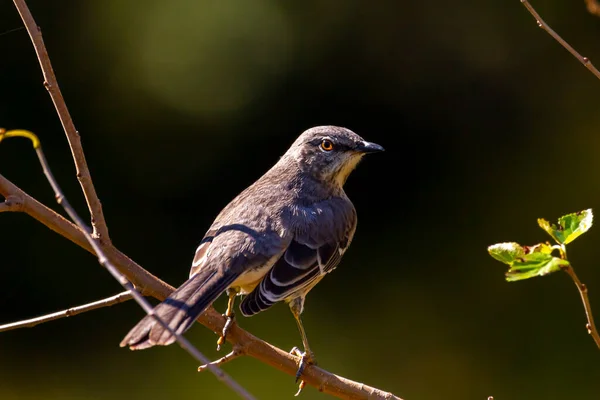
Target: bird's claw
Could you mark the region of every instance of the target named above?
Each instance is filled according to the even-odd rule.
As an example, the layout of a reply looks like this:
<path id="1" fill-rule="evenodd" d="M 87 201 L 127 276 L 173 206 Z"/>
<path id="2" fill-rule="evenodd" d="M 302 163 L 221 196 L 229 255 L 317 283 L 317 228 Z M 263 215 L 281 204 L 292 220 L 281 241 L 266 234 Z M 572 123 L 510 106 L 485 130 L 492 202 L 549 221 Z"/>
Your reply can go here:
<path id="1" fill-rule="evenodd" d="M 226 340 L 227 334 L 233 323 L 235 318 L 235 314 L 233 312 L 229 315 L 224 314 L 224 315 L 227 319 L 227 320 L 223 328 L 222 333 L 217 342 L 217 351 L 220 351 L 221 347 L 225 342 Z"/>
<path id="2" fill-rule="evenodd" d="M 300 358 L 298 369 L 295 376 L 295 382 L 298 383 L 307 365 L 315 365 L 316 363 L 314 356 L 311 352 L 304 352 L 300 351 L 296 346 L 290 352 L 290 354 L 294 355 Z M 303 380 L 300 381 L 298 392 L 294 396 L 298 396 L 302 391 L 306 384 L 307 383 Z"/>

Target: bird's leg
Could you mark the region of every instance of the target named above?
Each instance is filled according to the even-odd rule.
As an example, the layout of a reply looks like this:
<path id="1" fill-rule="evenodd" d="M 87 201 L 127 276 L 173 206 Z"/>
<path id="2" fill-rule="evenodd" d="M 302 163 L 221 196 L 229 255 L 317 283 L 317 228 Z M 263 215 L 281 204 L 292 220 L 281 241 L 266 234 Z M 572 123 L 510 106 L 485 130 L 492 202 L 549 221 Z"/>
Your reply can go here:
<path id="1" fill-rule="evenodd" d="M 235 298 L 239 292 L 239 289 L 232 288 L 228 288 L 226 292 L 229 298 L 228 301 L 227 311 L 222 315 L 228 318 L 223 328 L 222 333 L 217 342 L 217 351 L 219 351 L 222 345 L 225 343 L 226 339 L 227 333 L 233 323 L 235 315 L 233 310 L 235 301 Z"/>
<path id="2" fill-rule="evenodd" d="M 295 355 L 301 358 L 296 375 L 296 383 L 299 380 L 306 366 L 312 364 L 316 364 L 314 354 L 310 349 L 305 330 L 302 323 L 301 314 L 303 310 L 304 298 L 296 298 L 289 303 L 291 311 L 295 318 L 300 332 L 304 349 L 303 353 L 296 347 L 293 348 L 290 353 Z M 299 385 L 299 389 L 295 396 L 300 394 L 305 385 L 305 381 L 302 380 Z"/>

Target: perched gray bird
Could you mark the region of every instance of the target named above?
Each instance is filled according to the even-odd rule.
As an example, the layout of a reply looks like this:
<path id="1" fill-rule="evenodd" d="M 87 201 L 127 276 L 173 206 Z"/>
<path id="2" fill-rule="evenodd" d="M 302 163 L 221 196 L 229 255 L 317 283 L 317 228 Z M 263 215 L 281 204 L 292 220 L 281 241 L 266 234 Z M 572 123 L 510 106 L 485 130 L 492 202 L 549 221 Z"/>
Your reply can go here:
<path id="1" fill-rule="evenodd" d="M 229 296 L 227 313 L 229 327 L 233 313 L 235 295 L 246 295 L 240 305 L 243 316 L 251 316 L 264 310 L 281 301 L 287 301 L 298 324 L 304 348 L 297 378 L 301 373 L 305 365 L 314 361 L 300 317 L 307 293 L 328 273 L 335 269 L 351 241 L 356 228 L 356 211 L 343 189 L 344 183 L 364 154 L 384 151 L 381 146 L 366 141 L 348 129 L 332 126 L 313 127 L 301 134 L 288 150 L 268 172 L 241 193 L 221 211 L 202 240 L 193 260 L 189 279 L 154 309 L 155 313 L 174 331 L 180 334 L 186 331 L 206 308 L 226 290 Z M 169 345 L 176 339 L 152 317 L 146 316 L 123 339 L 120 346 L 128 346 L 132 349 L 143 349 L 156 345 Z M 225 330 L 218 344 L 224 341 Z"/>

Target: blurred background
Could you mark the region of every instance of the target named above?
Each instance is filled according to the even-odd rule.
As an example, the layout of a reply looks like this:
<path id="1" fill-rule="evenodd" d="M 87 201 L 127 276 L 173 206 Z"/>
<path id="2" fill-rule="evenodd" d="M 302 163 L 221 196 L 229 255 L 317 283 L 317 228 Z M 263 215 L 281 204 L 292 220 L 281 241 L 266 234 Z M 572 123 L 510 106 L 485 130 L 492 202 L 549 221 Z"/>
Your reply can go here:
<path id="1" fill-rule="evenodd" d="M 114 245 L 150 271 L 176 287 L 186 279 L 196 246 L 221 208 L 269 168 L 305 128 L 326 124 L 342 125 L 387 148 L 384 154 L 366 158 L 345 186 L 358 211 L 359 223 L 354 242 L 339 268 L 312 291 L 306 302 L 305 325 L 320 366 L 332 372 L 383 389 L 409 400 L 448 399 L 599 399 L 600 353 L 584 328 L 585 317 L 576 288 L 564 273 L 510 284 L 504 281 L 505 266 L 488 256 L 486 246 L 507 240 L 531 245 L 550 238 L 535 224 L 538 217 L 554 220 L 563 214 L 600 206 L 600 111 L 600 82 L 537 26 L 520 2 L 322 1 L 229 0 L 218 2 L 183 0 L 137 2 L 117 0 L 29 2 L 31 10 L 41 28 L 61 88 L 83 143 Z M 228 399 L 236 396 L 209 373 L 197 374 L 195 361 L 177 346 L 130 353 L 117 344 L 144 313 L 132 302 L 67 319 L 0 334 L 0 399 Z M 1 259 L 0 323 L 12 322 L 86 303 L 121 292 L 120 286 L 97 263 L 94 257 L 22 213 L 0 214 Z M 0 127 L 29 129 L 39 134 L 54 172 L 71 201 L 83 215 L 87 215 L 64 134 L 46 90 L 30 40 L 11 1 L 0 2 Z M 600 19 L 587 13 L 583 1 L 535 1 L 534 5 L 550 25 L 584 55 L 600 63 Z M 59 209 L 28 142 L 13 139 L 0 145 L 0 173 L 55 210 Z M 293 378 L 250 358 L 241 358 L 223 368 L 260 399 L 290 399 L 296 389 Z M 280 305 L 255 317 L 238 319 L 243 328 L 285 350 L 301 343 L 289 307 Z M 592 305 L 600 317 L 600 228 L 596 227 L 569 247 L 569 256 L 581 279 L 589 286 Z M 214 334 L 198 324 L 185 335 L 212 359 L 217 357 Z M 328 398 L 308 386 L 302 399 Z M 223 311 L 224 297 L 214 305 Z"/>

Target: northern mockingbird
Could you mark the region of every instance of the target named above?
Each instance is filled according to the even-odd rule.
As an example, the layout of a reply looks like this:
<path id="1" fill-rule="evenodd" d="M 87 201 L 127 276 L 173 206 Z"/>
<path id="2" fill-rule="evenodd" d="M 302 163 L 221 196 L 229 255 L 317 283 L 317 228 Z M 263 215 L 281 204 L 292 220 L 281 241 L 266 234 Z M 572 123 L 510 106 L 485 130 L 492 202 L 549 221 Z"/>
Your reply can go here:
<path id="1" fill-rule="evenodd" d="M 240 305 L 241 314 L 250 316 L 265 310 L 281 300 L 287 302 L 297 322 L 304 348 L 304 353 L 297 352 L 301 358 L 297 378 L 301 375 L 305 365 L 314 361 L 301 320 L 306 295 L 325 275 L 336 268 L 354 236 L 357 220 L 355 208 L 343 189 L 344 183 L 364 154 L 384 151 L 381 146 L 366 141 L 348 129 L 332 126 L 319 126 L 303 132 L 274 166 L 257 181 L 242 192 L 221 211 L 197 248 L 188 279 L 153 311 L 174 331 L 180 334 L 186 331 L 204 311 L 227 289 L 229 300 L 226 314 L 229 326 L 232 320 L 235 295 L 245 295 Z M 146 316 L 126 336 L 120 344 L 134 349 L 143 349 L 158 345 L 169 345 L 176 339 L 150 316 Z M 218 345 L 223 343 L 226 332 L 225 328 Z"/>

